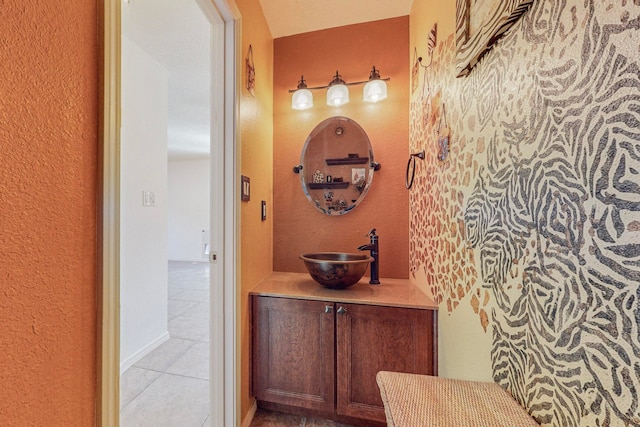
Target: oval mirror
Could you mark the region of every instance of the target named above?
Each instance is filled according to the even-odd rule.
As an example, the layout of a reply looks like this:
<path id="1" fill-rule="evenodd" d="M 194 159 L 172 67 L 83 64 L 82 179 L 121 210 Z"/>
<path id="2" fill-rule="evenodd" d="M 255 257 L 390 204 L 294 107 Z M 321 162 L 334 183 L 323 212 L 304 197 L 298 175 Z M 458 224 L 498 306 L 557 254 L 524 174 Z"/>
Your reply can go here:
<path id="1" fill-rule="evenodd" d="M 303 190 L 310 203 L 323 213 L 329 215 L 342 215 L 351 211 L 362 202 L 371 185 L 376 164 L 374 161 L 372 148 L 368 136 L 361 126 L 352 119 L 337 116 L 326 119 L 315 127 L 306 140 L 301 155 L 301 164 L 300 177 Z"/>

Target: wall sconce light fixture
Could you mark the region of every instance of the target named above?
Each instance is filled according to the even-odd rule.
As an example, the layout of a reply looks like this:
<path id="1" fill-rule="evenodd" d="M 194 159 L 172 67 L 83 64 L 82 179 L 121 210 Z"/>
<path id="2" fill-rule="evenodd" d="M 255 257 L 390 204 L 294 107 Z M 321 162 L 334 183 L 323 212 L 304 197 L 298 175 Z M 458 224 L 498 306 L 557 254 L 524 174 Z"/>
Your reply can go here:
<path id="1" fill-rule="evenodd" d="M 326 101 L 327 105 L 337 107 L 345 104 L 349 102 L 349 93 L 348 86 L 359 85 L 364 84 L 363 97 L 363 102 L 377 102 L 387 98 L 387 87 L 385 82 L 390 80 L 390 78 L 381 79 L 378 69 L 373 66 L 368 80 L 349 83 L 345 82 L 337 71 L 331 82 L 326 86 L 307 87 L 306 81 L 302 75 L 296 90 L 288 90 L 293 93 L 292 100 L 292 108 L 298 110 L 310 109 L 313 105 L 313 95 L 311 90 L 327 89 Z"/>
<path id="2" fill-rule="evenodd" d="M 368 102 L 374 103 L 387 98 L 387 87 L 385 81 L 381 79 L 378 70 L 377 71 L 374 65 L 370 74 L 369 81 L 365 85 L 363 91 L 363 101 Z"/>
<path id="3" fill-rule="evenodd" d="M 336 70 L 336 74 L 333 79 L 329 84 L 327 91 L 326 101 L 327 105 L 336 107 L 341 106 L 349 102 L 349 92 L 345 82 L 338 73 Z"/>
<path id="4" fill-rule="evenodd" d="M 302 75 L 297 87 L 297 88 L 294 92 L 292 98 L 292 108 L 296 110 L 305 110 L 313 107 L 313 95 L 310 90 L 307 89 L 307 86 L 303 76 Z"/>

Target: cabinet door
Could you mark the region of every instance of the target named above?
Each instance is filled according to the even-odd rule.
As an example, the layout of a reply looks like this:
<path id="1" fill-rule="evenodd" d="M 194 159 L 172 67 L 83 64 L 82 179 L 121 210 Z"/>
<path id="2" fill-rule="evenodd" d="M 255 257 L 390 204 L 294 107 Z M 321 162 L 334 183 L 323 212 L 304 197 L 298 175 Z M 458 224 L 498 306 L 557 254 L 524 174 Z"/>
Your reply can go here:
<path id="1" fill-rule="evenodd" d="M 334 373 L 335 365 L 334 361 L 335 343 L 334 339 L 335 323 L 332 303 L 282 298 L 262 297 L 253 297 L 253 370 L 254 392 L 258 400 L 324 411 L 334 411 L 335 399 Z"/>
<path id="2" fill-rule="evenodd" d="M 336 304 L 337 311 L 336 318 L 337 341 L 336 346 L 337 374 L 337 414 L 385 422 L 383 405 L 375 377 L 380 370 L 422 374 L 433 374 L 434 347 L 433 342 L 433 311 L 425 310 L 350 304 Z"/>

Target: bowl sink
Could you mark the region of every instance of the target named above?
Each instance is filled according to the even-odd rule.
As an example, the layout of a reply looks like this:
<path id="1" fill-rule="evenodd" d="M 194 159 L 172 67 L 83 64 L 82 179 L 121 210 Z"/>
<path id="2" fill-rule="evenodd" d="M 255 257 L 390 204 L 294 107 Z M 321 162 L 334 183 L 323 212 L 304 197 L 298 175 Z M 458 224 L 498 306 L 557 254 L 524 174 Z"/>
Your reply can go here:
<path id="1" fill-rule="evenodd" d="M 327 252 L 321 252 L 319 253 L 308 253 L 300 256 L 312 278 L 321 285 L 333 289 L 343 289 L 353 285 L 359 281 L 366 271 L 369 264 L 374 259 L 368 255 L 362 254 Z"/>

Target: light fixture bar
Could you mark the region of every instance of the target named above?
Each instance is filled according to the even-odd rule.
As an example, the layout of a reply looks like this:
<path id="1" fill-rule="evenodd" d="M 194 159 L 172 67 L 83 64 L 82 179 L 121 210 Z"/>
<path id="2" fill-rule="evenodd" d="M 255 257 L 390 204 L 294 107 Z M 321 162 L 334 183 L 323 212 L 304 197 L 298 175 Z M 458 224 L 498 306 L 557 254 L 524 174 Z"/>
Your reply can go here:
<path id="1" fill-rule="evenodd" d="M 350 82 L 345 82 L 344 85 L 349 86 L 360 85 L 365 84 L 369 82 L 369 80 L 348 83 Z M 316 90 L 327 89 L 331 86 L 329 85 L 325 85 L 327 86 L 306 87 L 305 89 L 310 90 Z M 299 89 L 290 89 L 289 88 L 288 93 L 293 93 L 297 91 Z M 390 81 L 390 77 L 386 77 L 388 78 L 381 78 L 378 80 L 386 81 Z"/>
<path id="2" fill-rule="evenodd" d="M 369 80 L 353 82 L 342 82 L 345 86 L 349 86 L 362 85 L 368 83 L 373 78 L 370 76 Z M 304 88 L 308 90 L 318 90 L 327 89 L 331 87 L 331 83 L 328 85 L 319 86 L 311 87 L 305 86 Z M 382 81 L 390 81 L 390 77 L 384 78 L 380 78 L 378 71 L 374 66 L 372 70 L 372 75 L 378 76 L 374 78 Z M 296 92 L 299 88 L 295 89 L 289 89 L 287 92 L 292 93 Z"/>
<path id="3" fill-rule="evenodd" d="M 288 91 L 293 94 L 291 107 L 295 110 L 305 110 L 313 107 L 313 99 L 312 90 L 327 90 L 326 99 L 326 105 L 333 107 L 339 107 L 348 103 L 350 98 L 348 86 L 365 85 L 363 91 L 363 102 L 375 103 L 387 98 L 387 88 L 385 82 L 390 80 L 390 78 L 381 78 L 378 70 L 373 66 L 368 80 L 348 83 L 343 80 L 338 71 L 328 85 L 308 87 L 303 75 L 298 83 L 297 89 Z"/>

